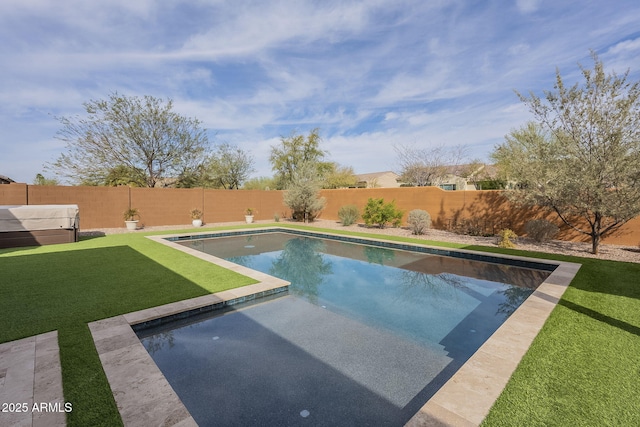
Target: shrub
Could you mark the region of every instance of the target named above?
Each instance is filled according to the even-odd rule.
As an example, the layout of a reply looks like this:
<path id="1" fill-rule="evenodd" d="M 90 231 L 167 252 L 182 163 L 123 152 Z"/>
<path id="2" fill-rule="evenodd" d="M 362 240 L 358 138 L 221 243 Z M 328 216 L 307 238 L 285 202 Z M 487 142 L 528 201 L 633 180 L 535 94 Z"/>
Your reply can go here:
<path id="1" fill-rule="evenodd" d="M 395 202 L 393 201 L 385 204 L 383 198 L 377 199 L 369 198 L 363 212 L 362 217 L 368 227 L 375 224 L 380 228 L 384 228 L 387 223 L 392 223 L 393 226 L 399 226 L 404 212 L 400 210 L 396 209 Z"/>
<path id="2" fill-rule="evenodd" d="M 346 205 L 339 208 L 338 215 L 341 222 L 343 226 L 348 226 L 354 224 L 358 219 L 360 215 L 358 207 L 354 205 Z"/>
<path id="3" fill-rule="evenodd" d="M 413 234 L 417 235 L 421 235 L 425 233 L 425 231 L 429 229 L 431 225 L 431 218 L 428 212 L 424 210 L 416 209 L 409 212 L 407 222 Z"/>
<path id="4" fill-rule="evenodd" d="M 509 229 L 502 229 L 498 234 L 498 246 L 502 248 L 512 248 L 516 247 L 515 243 L 510 239 L 515 239 L 518 237 L 515 232 Z"/>
<path id="5" fill-rule="evenodd" d="M 313 168 L 313 165 L 308 165 L 303 167 L 296 173 L 292 182 L 283 195 L 284 204 L 292 210 L 292 218 L 297 221 L 313 221 L 319 214 L 326 204 L 326 199 L 319 197 L 320 186 L 317 176 L 317 170 Z"/>
<path id="6" fill-rule="evenodd" d="M 559 229 L 556 225 L 544 219 L 529 220 L 525 225 L 525 231 L 527 235 L 533 239 L 538 242 L 545 242 L 551 240 L 558 233 Z"/>
<path id="7" fill-rule="evenodd" d="M 298 187 L 296 188 L 292 188 L 284 193 L 284 199 L 285 203 L 292 211 L 292 218 L 297 221 L 313 221 L 319 214 L 326 204 L 326 199 L 318 197 L 317 193 L 308 187 Z"/>

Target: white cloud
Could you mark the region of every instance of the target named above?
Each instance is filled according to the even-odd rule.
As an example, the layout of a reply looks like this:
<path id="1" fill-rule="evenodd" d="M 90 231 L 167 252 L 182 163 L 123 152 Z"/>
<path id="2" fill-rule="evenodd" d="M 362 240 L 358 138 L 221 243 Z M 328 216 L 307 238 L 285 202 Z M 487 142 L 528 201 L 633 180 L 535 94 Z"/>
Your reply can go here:
<path id="1" fill-rule="evenodd" d="M 534 12 L 538 10 L 539 6 L 540 0 L 517 0 L 516 3 L 518 9 L 521 13 L 525 13 L 525 14 Z"/>
<path id="2" fill-rule="evenodd" d="M 615 7 L 605 2 L 548 2 L 522 0 L 510 5 L 444 0 L 435 3 L 416 0 L 351 2 L 333 1 L 192 1 L 114 0 L 105 2 L 29 0 L 5 0 L 0 3 L 0 53 L 3 57 L 0 79 L 0 173 L 19 180 L 32 180 L 44 161 L 52 160 L 62 149 L 53 139 L 57 124 L 50 116 L 80 113 L 85 100 L 105 98 L 111 92 L 173 98 L 177 112 L 198 119 L 220 140 L 251 148 L 259 165 L 259 174 L 270 174 L 268 148 L 293 129 L 304 132 L 319 126 L 334 160 L 363 172 L 394 169 L 393 143 L 440 144 L 468 144 L 476 157 L 482 157 L 513 128 L 530 119 L 527 110 L 518 101 L 512 89 L 524 92 L 553 88 L 556 65 L 568 82 L 580 78 L 577 62 L 590 66 L 589 47 L 600 51 L 606 66 L 623 72 L 627 68 L 640 71 L 639 41 L 636 36 L 640 7 L 634 0 L 621 0 Z"/>
<path id="3" fill-rule="evenodd" d="M 297 2 L 277 1 L 275 2 L 259 3 L 240 8 L 222 10 L 226 15 L 224 20 L 218 21 L 216 26 L 202 33 L 193 35 L 184 43 L 184 52 L 193 54 L 204 55 L 212 58 L 228 56 L 246 56 L 261 53 L 264 49 L 285 47 L 288 41 L 309 43 L 320 39 L 330 42 L 342 39 L 345 34 L 356 32 L 364 25 L 367 19 L 367 10 L 363 4 L 340 3 L 323 7 L 318 7 L 306 2 Z"/>
<path id="4" fill-rule="evenodd" d="M 618 43 L 610 48 L 607 52 L 608 54 L 617 55 L 622 53 L 627 54 L 632 53 L 630 52 L 636 53 L 636 51 L 640 50 L 640 38 L 635 38 L 637 39 L 628 40 Z"/>
<path id="5" fill-rule="evenodd" d="M 530 49 L 530 45 L 526 43 L 520 43 L 509 47 L 508 52 L 511 55 L 519 56 L 528 53 Z"/>

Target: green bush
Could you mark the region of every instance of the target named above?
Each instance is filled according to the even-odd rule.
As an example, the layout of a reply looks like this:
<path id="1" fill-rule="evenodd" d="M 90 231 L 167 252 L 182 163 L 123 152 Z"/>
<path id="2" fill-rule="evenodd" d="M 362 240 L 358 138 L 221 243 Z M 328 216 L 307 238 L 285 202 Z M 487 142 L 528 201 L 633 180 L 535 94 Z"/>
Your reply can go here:
<path id="1" fill-rule="evenodd" d="M 369 198 L 363 212 L 362 217 L 368 227 L 375 224 L 380 228 L 384 228 L 389 223 L 396 227 L 400 225 L 402 217 L 404 213 L 403 211 L 397 209 L 394 201 L 385 204 L 383 198 L 377 199 Z"/>
<path id="2" fill-rule="evenodd" d="M 502 229 L 498 234 L 498 246 L 502 248 L 515 248 L 516 246 L 514 242 L 510 239 L 515 239 L 518 237 L 516 233 L 509 229 Z"/>
<path id="3" fill-rule="evenodd" d="M 341 222 L 343 226 L 348 226 L 354 224 L 358 219 L 360 215 L 358 207 L 354 205 L 346 205 L 339 208 L 338 215 Z"/>
<path id="4" fill-rule="evenodd" d="M 283 200 L 285 205 L 291 209 L 292 213 L 292 218 L 297 221 L 313 221 L 320 213 L 325 206 L 326 202 L 325 198 L 319 196 L 320 185 L 317 175 L 317 170 L 311 165 L 306 165 L 294 174 L 293 180 L 286 191 L 283 194 Z"/>
<path id="5" fill-rule="evenodd" d="M 431 218 L 428 212 L 424 210 L 416 209 L 409 212 L 407 220 L 407 223 L 413 234 L 417 235 L 421 235 L 425 233 L 429 229 L 431 225 Z"/>
<path id="6" fill-rule="evenodd" d="M 525 225 L 525 231 L 527 235 L 533 239 L 538 242 L 545 242 L 551 240 L 558 233 L 559 229 L 556 225 L 544 219 L 529 220 Z"/>

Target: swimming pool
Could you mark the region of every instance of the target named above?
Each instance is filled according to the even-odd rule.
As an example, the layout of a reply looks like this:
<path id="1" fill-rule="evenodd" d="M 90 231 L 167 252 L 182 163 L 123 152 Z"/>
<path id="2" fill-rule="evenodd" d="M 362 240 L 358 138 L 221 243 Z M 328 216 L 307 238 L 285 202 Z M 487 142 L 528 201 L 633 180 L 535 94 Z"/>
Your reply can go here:
<path id="1" fill-rule="evenodd" d="M 220 311 L 207 319 L 191 318 L 138 331 L 142 342 L 198 423 L 203 425 L 249 423 L 289 425 L 306 422 L 316 425 L 402 425 L 426 402 L 550 273 L 556 266 L 483 255 L 419 247 L 386 242 L 366 242 L 323 235 L 318 239 L 303 232 L 275 233 L 273 229 L 259 232 L 225 233 L 210 240 L 195 239 L 191 236 L 175 238 L 181 244 L 290 281 L 289 292 L 264 301 Z M 450 256 L 442 257 L 433 253 L 445 251 Z"/>

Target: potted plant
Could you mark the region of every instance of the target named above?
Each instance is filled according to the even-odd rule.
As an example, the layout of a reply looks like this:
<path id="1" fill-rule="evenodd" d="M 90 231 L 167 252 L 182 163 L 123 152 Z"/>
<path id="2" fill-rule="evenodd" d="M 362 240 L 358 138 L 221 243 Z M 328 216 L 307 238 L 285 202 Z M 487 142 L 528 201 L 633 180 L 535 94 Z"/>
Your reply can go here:
<path id="1" fill-rule="evenodd" d="M 139 217 L 139 211 L 135 208 L 130 208 L 126 210 L 125 210 L 123 214 L 124 220 L 125 220 L 126 228 L 129 230 L 136 230 L 137 228 L 138 220 L 134 218 Z"/>
<path id="2" fill-rule="evenodd" d="M 195 227 L 201 227 L 202 225 L 202 219 L 203 213 L 199 209 L 195 208 L 190 211 L 190 215 L 192 220 L 192 225 Z"/>
<path id="3" fill-rule="evenodd" d="M 246 223 L 251 223 L 253 222 L 253 218 L 254 210 L 253 208 L 247 208 L 245 212 L 245 217 Z"/>

